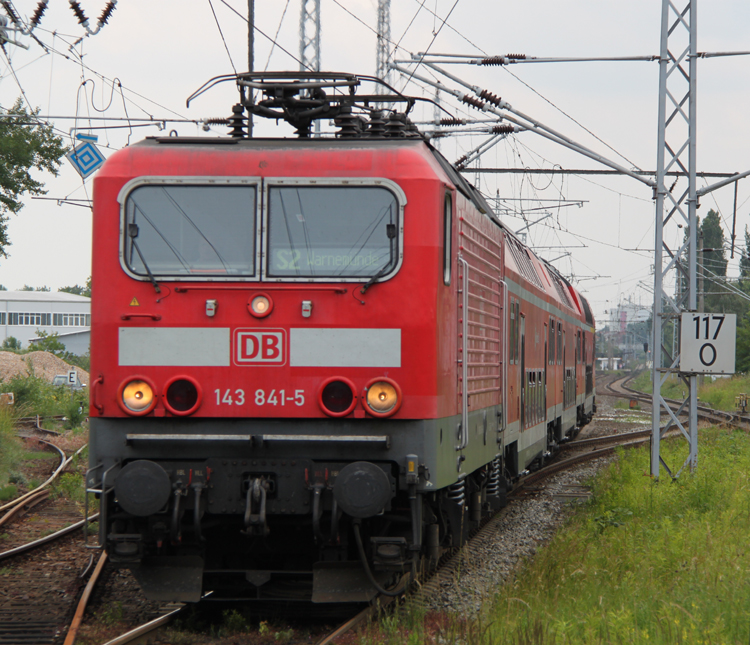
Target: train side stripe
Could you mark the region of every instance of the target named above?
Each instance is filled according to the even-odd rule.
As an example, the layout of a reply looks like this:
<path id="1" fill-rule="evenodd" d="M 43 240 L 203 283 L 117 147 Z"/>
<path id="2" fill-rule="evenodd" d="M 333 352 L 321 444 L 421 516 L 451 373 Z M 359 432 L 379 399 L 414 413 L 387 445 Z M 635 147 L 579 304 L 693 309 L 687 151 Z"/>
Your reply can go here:
<path id="1" fill-rule="evenodd" d="M 401 329 L 311 328 L 290 328 L 290 365 L 300 367 L 396 367 L 401 367 Z"/>
<path id="2" fill-rule="evenodd" d="M 151 366 L 214 367 L 230 365 L 230 328 L 150 328 L 146 327 L 130 328 L 119 328 L 119 366 Z"/>

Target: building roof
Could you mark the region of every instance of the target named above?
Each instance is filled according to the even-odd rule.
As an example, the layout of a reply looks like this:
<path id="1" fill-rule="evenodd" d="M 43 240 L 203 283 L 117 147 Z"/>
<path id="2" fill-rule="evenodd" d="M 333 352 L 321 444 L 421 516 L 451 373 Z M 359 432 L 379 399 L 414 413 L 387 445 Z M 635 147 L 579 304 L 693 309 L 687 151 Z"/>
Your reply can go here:
<path id="1" fill-rule="evenodd" d="M 87 328 L 71 332 L 57 333 L 51 334 L 56 338 L 58 338 L 62 340 L 67 339 L 73 339 L 79 336 L 90 335 L 91 331 L 89 327 Z M 41 337 L 34 338 L 30 338 L 28 342 L 30 343 L 34 343 L 42 341 L 45 338 Z"/>
<path id="2" fill-rule="evenodd" d="M 63 292 L 18 291 L 0 291 L 0 302 L 55 302 L 78 303 L 85 303 L 90 304 L 91 299 L 87 297 Z"/>

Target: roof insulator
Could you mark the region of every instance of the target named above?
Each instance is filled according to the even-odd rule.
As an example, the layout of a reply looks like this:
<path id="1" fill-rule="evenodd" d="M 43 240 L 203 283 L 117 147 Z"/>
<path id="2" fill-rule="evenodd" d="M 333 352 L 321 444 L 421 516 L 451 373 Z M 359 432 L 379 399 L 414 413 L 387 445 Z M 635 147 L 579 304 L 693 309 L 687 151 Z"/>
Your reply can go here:
<path id="1" fill-rule="evenodd" d="M 493 134 L 510 134 L 515 131 L 514 126 L 509 124 L 504 124 L 502 125 L 497 125 L 492 127 L 490 131 Z"/>
<path id="2" fill-rule="evenodd" d="M 77 18 L 79 23 L 85 27 L 88 27 L 88 20 L 83 10 L 77 0 L 69 0 L 70 6 Z"/>
<path id="3" fill-rule="evenodd" d="M 439 121 L 439 125 L 444 126 L 458 126 L 463 125 L 462 119 L 452 118 L 444 118 Z"/>
<path id="4" fill-rule="evenodd" d="M 117 0 L 111 0 L 106 6 L 99 18 L 98 22 L 99 26 L 106 24 L 111 16 L 116 7 Z"/>
<path id="5" fill-rule="evenodd" d="M 479 95 L 482 98 L 495 105 L 499 107 L 502 102 L 501 98 L 497 96 L 485 89 L 483 89 Z"/>
<path id="6" fill-rule="evenodd" d="M 230 125 L 232 119 L 224 118 L 211 118 L 203 120 L 206 125 Z"/>
<path id="7" fill-rule="evenodd" d="M 386 121 L 384 117 L 384 112 L 380 110 L 373 110 L 370 114 L 370 118 L 367 131 L 367 136 L 378 138 L 385 136 L 386 128 Z"/>
<path id="8" fill-rule="evenodd" d="M 461 101 L 480 110 L 484 110 L 485 106 L 484 102 L 476 98 L 472 97 L 468 95 L 464 95 L 461 97 Z"/>
<path id="9" fill-rule="evenodd" d="M 233 138 L 245 138 L 246 134 L 244 127 L 245 126 L 244 107 L 242 104 L 235 104 L 232 108 L 232 115 L 229 119 L 230 130 L 229 135 Z"/>
<path id="10" fill-rule="evenodd" d="M 48 5 L 48 0 L 40 0 L 32 17 L 30 23 L 35 27 L 39 25 Z"/>
<path id="11" fill-rule="evenodd" d="M 481 59 L 481 65 L 492 66 L 501 66 L 507 64 L 508 60 L 504 57 L 500 56 L 495 56 L 493 57 L 489 57 Z"/>

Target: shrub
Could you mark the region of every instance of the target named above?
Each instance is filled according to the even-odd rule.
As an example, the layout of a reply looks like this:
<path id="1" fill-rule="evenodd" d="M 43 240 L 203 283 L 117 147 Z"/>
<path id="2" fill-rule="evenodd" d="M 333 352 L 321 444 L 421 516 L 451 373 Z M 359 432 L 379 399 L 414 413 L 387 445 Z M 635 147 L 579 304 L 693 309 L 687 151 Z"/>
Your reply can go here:
<path id="1" fill-rule="evenodd" d="M 8 483 L 11 470 L 13 465 L 19 457 L 22 451 L 22 447 L 15 435 L 14 426 L 14 421 L 12 413 L 6 406 L 0 409 L 0 488 L 5 487 Z"/>

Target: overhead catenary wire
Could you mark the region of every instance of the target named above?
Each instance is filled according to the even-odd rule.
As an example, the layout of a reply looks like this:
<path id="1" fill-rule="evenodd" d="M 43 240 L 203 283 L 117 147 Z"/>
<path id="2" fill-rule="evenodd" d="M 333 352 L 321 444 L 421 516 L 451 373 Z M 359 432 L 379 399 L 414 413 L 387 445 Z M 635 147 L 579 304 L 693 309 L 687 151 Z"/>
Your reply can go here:
<path id="1" fill-rule="evenodd" d="M 484 112 L 489 112 L 497 115 L 501 120 L 505 120 L 528 129 L 541 136 L 621 172 L 653 188 L 656 182 L 640 176 L 635 172 L 620 165 L 600 155 L 526 114 L 515 109 L 505 101 L 491 95 L 486 91 L 471 85 L 431 63 L 423 63 L 475 93 L 480 98 L 475 98 L 462 92 L 450 88 L 439 82 L 433 82 L 408 70 L 393 62 L 392 67 L 410 78 L 415 78 L 435 87 Z M 414 63 L 419 61 L 408 61 Z"/>
<path id="2" fill-rule="evenodd" d="M 215 21 L 217 27 L 232 68 L 235 74 L 238 74 L 235 66 L 228 46 L 225 38 L 219 21 L 213 6 L 212 0 L 208 0 L 208 3 Z"/>

